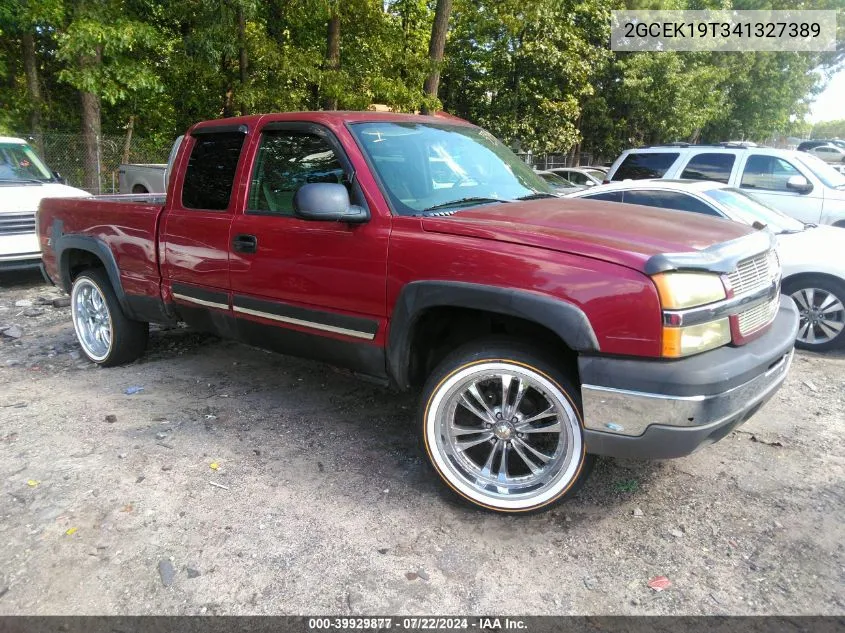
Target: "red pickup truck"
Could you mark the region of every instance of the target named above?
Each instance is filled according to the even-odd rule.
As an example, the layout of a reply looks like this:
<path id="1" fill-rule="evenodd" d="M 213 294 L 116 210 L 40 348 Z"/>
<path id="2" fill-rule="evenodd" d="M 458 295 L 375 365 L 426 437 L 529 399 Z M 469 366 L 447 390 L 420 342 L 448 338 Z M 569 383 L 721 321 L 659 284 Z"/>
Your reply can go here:
<path id="1" fill-rule="evenodd" d="M 134 361 L 144 352 L 150 322 L 181 322 L 264 348 L 323 360 L 402 389 L 422 389 L 417 431 L 430 463 L 451 490 L 472 504 L 503 512 L 523 512 L 548 507 L 573 491 L 588 474 L 595 455 L 658 458 L 679 457 L 723 437 L 754 414 L 775 392 L 787 375 L 799 320 L 794 304 L 779 296 L 780 268 L 770 233 L 707 217 L 693 217 L 611 203 L 558 199 L 540 178 L 488 132 L 453 117 L 377 113 L 310 112 L 261 115 L 199 123 L 189 130 L 177 153 L 166 196 L 44 200 L 37 216 L 47 275 L 72 295 L 73 325 L 86 356 L 104 367 Z"/>

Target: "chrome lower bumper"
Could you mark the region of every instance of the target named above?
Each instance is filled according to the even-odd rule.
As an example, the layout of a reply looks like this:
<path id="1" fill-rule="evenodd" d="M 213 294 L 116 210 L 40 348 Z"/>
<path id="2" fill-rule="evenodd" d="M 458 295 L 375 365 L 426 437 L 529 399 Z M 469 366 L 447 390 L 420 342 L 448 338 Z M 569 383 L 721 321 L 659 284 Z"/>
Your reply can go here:
<path id="1" fill-rule="evenodd" d="M 792 349 L 775 361 L 767 370 L 749 381 L 718 394 L 690 396 L 675 396 L 618 389 L 586 384 L 582 386 L 582 397 L 585 428 L 594 431 L 629 436 L 641 436 L 652 425 L 706 429 L 739 418 L 770 398 L 785 379 L 793 357 Z"/>

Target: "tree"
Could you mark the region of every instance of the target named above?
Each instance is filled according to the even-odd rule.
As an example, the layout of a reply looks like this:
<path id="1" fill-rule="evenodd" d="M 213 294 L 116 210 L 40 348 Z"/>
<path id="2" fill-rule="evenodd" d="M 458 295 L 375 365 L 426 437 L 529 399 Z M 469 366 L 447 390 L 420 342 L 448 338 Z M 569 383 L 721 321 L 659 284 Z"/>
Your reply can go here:
<path id="1" fill-rule="evenodd" d="M 603 43 L 609 39 L 609 6 L 597 0 L 578 2 L 571 0 L 461 0 L 455 7 L 454 31 L 447 45 L 443 98 L 445 107 L 488 128 L 507 143 L 538 152 L 565 151 L 580 139 L 576 124 L 581 113 L 581 103 L 593 93 L 593 80 L 609 55 Z"/>
<path id="2" fill-rule="evenodd" d="M 324 70 L 330 73 L 339 71 L 340 67 L 340 17 L 338 10 L 337 2 L 331 2 L 329 8 L 329 17 L 327 25 L 326 48 Z M 336 96 L 327 93 L 323 100 L 323 108 L 327 110 L 336 110 L 338 105 L 338 100 Z"/>
<path id="3" fill-rule="evenodd" d="M 832 139 L 830 138 L 840 139 L 845 138 L 845 119 L 836 120 L 816 123 L 812 128 L 811 137 L 815 139 Z"/>
<path id="4" fill-rule="evenodd" d="M 25 92 L 27 129 L 34 137 L 37 148 L 43 151 L 43 117 L 45 108 L 40 79 L 37 35 L 39 31 L 48 32 L 63 20 L 64 7 L 62 0 L 33 0 L 25 3 L 0 3 L 0 31 L 13 37 L 19 42 L 23 69 L 25 77 Z"/>
<path id="5" fill-rule="evenodd" d="M 433 100 L 437 100 L 440 77 L 440 69 L 443 59 L 450 15 L 452 8 L 452 0 L 437 0 L 429 47 L 429 56 L 431 64 L 431 70 L 425 81 L 423 92 Z M 429 107 L 423 106 L 424 113 L 428 113 Z"/>
<path id="6" fill-rule="evenodd" d="M 60 74 L 62 79 L 79 90 L 81 106 L 81 124 L 85 150 L 84 163 L 84 186 L 92 191 L 100 192 L 100 162 L 101 104 L 103 100 L 111 105 L 127 99 L 134 94 L 150 91 L 159 92 L 162 88 L 151 54 L 166 47 L 156 30 L 136 16 L 131 15 L 119 0 L 80 1 L 70 10 L 70 21 L 59 37 L 58 58 L 67 64 Z"/>

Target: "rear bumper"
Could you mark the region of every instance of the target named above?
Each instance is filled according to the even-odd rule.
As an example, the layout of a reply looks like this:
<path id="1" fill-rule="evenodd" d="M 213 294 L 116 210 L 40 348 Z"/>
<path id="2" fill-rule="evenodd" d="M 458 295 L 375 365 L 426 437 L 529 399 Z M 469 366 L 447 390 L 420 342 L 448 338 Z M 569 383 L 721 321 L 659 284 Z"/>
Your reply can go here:
<path id="1" fill-rule="evenodd" d="M 798 322 L 798 313 L 791 298 L 782 297 L 778 315 L 768 331 L 753 342 L 740 347 L 725 347 L 690 358 L 674 361 L 648 361 L 599 357 L 579 358 L 585 426 L 585 440 L 588 452 L 618 457 L 653 458 L 672 458 L 687 455 L 701 447 L 719 440 L 756 413 L 775 393 L 786 377 L 791 363 Z"/>

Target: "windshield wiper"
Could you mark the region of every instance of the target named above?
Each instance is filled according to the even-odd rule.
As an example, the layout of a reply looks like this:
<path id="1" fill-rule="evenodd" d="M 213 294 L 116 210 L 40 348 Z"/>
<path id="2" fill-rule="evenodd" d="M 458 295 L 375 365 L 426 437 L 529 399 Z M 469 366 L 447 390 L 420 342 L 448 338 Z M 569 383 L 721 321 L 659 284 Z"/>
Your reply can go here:
<path id="1" fill-rule="evenodd" d="M 434 205 L 422 210 L 422 214 L 439 209 L 457 205 L 477 203 L 494 203 L 492 202 L 506 203 L 511 202 L 508 200 L 489 197 L 467 197 Z"/>
<path id="2" fill-rule="evenodd" d="M 537 192 L 531 194 L 517 198 L 517 200 L 522 201 L 540 199 L 551 198 L 555 198 L 559 197 L 552 194 Z"/>

